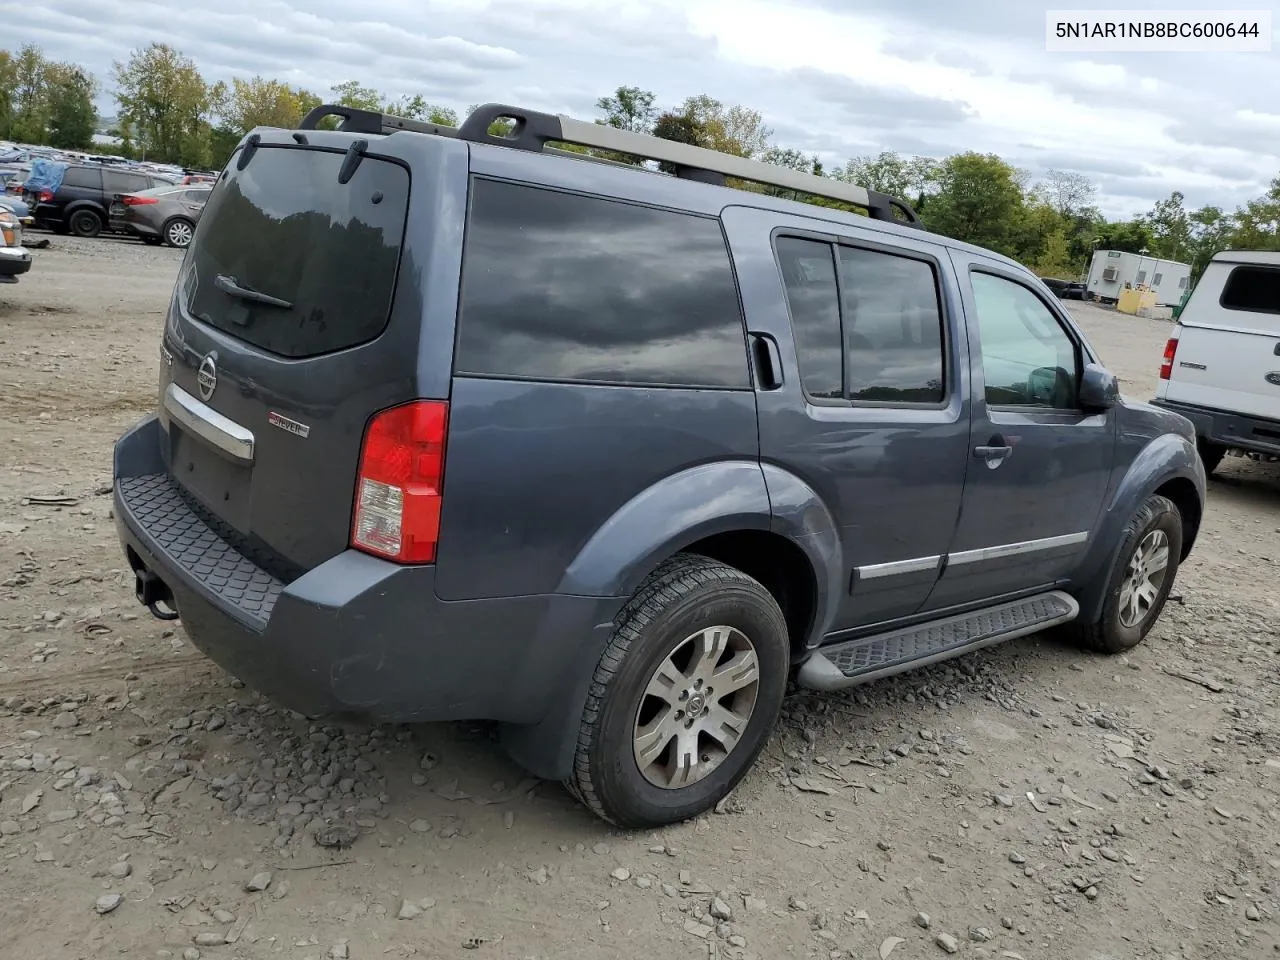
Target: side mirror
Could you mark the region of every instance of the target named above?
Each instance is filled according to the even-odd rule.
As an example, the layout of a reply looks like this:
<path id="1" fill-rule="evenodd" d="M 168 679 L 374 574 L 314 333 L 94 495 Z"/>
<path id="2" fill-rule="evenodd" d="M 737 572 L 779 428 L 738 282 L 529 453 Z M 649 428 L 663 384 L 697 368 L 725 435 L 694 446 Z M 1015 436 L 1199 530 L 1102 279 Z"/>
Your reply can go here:
<path id="1" fill-rule="evenodd" d="M 1116 406 L 1119 400 L 1118 382 L 1114 374 L 1101 365 L 1090 363 L 1084 367 L 1079 393 L 1080 407 L 1087 412 L 1103 412 Z"/>

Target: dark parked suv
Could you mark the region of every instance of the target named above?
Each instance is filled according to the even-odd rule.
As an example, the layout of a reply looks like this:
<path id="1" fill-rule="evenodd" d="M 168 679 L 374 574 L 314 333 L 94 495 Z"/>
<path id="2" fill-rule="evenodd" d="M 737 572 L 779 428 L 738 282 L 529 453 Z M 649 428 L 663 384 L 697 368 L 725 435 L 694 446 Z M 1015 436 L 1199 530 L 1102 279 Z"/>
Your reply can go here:
<path id="1" fill-rule="evenodd" d="M 340 107 L 318 107 L 295 132 L 262 128 L 245 137 L 218 180 L 180 270 L 161 345 L 160 408 L 119 439 L 114 454 L 115 517 L 140 600 L 161 618 L 180 617 L 192 641 L 218 663 L 282 704 L 313 716 L 351 714 L 407 723 L 465 718 L 499 720 L 509 753 L 537 776 L 562 780 L 596 814 L 627 827 L 665 824 L 705 811 L 738 784 L 767 740 L 788 684 L 833 691 L 1050 627 L 1106 653 L 1133 648 L 1155 623 L 1200 525 L 1206 482 L 1188 420 L 1126 399 L 1068 314 L 1032 273 L 1002 256 L 926 232 L 902 202 L 844 183 L 567 118 L 489 104 L 454 130 Z M 724 185 L 728 177 L 864 208 L 868 216 Z M 650 157 L 676 176 L 572 153 L 554 143 Z M 515 121 L 508 137 L 488 133 L 498 118 Z M 317 128 L 331 114 L 345 118 L 337 131 Z"/>
<path id="2" fill-rule="evenodd" d="M 160 186 L 169 186 L 173 181 L 158 175 L 101 164 L 69 164 L 58 190 L 27 191 L 26 198 L 37 224 L 60 233 L 69 233 L 84 237 L 97 237 L 110 223 L 110 206 L 114 195 L 132 193 Z"/>

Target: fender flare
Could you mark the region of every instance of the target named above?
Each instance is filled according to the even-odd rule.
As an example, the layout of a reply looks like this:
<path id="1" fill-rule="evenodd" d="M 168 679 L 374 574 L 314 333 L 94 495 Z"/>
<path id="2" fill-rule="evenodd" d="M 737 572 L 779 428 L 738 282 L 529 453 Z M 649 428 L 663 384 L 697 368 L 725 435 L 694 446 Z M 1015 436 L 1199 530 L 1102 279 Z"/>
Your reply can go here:
<path id="1" fill-rule="evenodd" d="M 840 531 L 831 513 L 822 499 L 806 481 L 773 464 L 763 463 L 761 467 L 770 496 L 772 516 L 772 529 L 800 547 L 807 557 L 816 575 L 817 591 L 813 621 L 805 646 L 810 650 L 819 645 L 837 614 L 846 589 L 842 543 Z"/>
<path id="2" fill-rule="evenodd" d="M 628 598 L 659 563 L 685 546 L 716 533 L 744 530 L 770 530 L 770 498 L 759 462 L 738 460 L 707 463 L 672 474 L 633 497 L 613 514 L 586 543 L 568 567 L 555 592 L 559 594 Z"/>
<path id="3" fill-rule="evenodd" d="M 1155 438 L 1139 452 L 1109 498 L 1096 526 L 1092 546 L 1080 568 L 1079 581 L 1083 586 L 1077 598 L 1081 609 L 1078 622 L 1091 624 L 1100 616 L 1107 588 L 1118 560 L 1116 550 L 1125 526 L 1144 500 L 1171 480 L 1185 479 L 1195 486 L 1202 510 L 1204 505 L 1205 475 L 1194 443 L 1177 434 L 1166 433 Z"/>

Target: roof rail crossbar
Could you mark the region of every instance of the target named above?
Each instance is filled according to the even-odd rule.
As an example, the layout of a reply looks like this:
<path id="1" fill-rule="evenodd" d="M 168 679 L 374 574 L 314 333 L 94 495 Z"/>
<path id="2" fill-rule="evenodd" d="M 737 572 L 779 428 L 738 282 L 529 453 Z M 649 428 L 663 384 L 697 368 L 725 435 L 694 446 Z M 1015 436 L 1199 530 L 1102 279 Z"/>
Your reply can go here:
<path id="1" fill-rule="evenodd" d="M 681 178 L 723 186 L 729 177 L 864 207 L 872 218 L 919 226 L 919 218 L 905 201 L 855 184 L 649 135 L 505 104 L 489 103 L 477 106 L 459 127 L 455 128 L 336 105 L 323 105 L 310 111 L 300 125 L 305 129 L 313 129 L 327 115 L 343 116 L 339 130 L 361 133 L 390 133 L 401 130 L 456 137 L 462 140 L 536 152 L 565 153 L 547 144 L 564 143 L 666 163 Z M 504 135 L 489 132 L 496 121 L 510 121 L 511 127 Z"/>

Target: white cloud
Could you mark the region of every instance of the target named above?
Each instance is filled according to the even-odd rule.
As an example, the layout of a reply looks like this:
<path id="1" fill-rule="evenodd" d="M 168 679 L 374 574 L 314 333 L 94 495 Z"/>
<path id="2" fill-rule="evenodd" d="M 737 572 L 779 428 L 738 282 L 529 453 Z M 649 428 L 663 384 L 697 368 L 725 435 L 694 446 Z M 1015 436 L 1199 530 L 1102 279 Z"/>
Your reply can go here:
<path id="1" fill-rule="evenodd" d="M 947 0 L 542 0 L 223 0 L 205 0 L 198 9 L 178 11 L 166 0 L 46 0 L 7 20 L 6 45 L 36 42 L 51 56 L 84 64 L 104 80 L 103 110 L 114 111 L 109 94 L 111 63 L 155 39 L 170 43 L 192 57 L 209 80 L 262 73 L 323 93 L 340 80 L 356 79 L 391 96 L 417 93 L 459 109 L 480 100 L 517 101 L 532 107 L 593 117 L 595 99 L 626 83 L 653 90 L 665 106 L 698 92 L 760 109 L 782 144 L 818 153 L 827 164 L 883 149 L 940 155 L 965 149 L 996 153 L 1036 175 L 1051 167 L 1077 170 L 1100 183 L 1102 207 L 1111 215 L 1131 215 L 1178 188 L 1192 205 L 1212 203 L 1230 207 L 1261 192 L 1280 169 L 1280 118 L 1273 103 L 1280 62 L 1278 54 L 1048 54 L 1044 48 L 1044 10 L 1021 0 L 985 0 L 980 8 Z M 1180 0 L 1125 0 L 1127 8 L 1197 6 Z"/>

